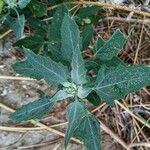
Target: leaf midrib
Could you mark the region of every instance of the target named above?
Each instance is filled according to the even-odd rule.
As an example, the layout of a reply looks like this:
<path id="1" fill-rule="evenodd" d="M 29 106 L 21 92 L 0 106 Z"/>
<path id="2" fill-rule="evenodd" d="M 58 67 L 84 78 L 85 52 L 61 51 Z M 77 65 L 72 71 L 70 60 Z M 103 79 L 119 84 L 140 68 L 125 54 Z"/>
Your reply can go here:
<path id="1" fill-rule="evenodd" d="M 35 62 L 46 69 L 46 71 L 47 69 L 49 73 L 50 72 L 55 75 L 63 81 L 64 81 L 64 78 L 63 78 L 58 74 L 48 68 L 42 64 L 35 60 L 35 58 L 30 55 L 30 58 Z M 52 63 L 50 62 L 49 60 L 50 64 Z M 32 64 L 31 63 L 31 65 L 32 65 Z"/>
<path id="2" fill-rule="evenodd" d="M 110 84 L 103 86 L 99 87 L 100 84 L 97 85 L 95 89 L 99 90 L 100 89 L 105 88 L 110 86 L 114 86 L 114 85 L 126 82 L 130 82 L 136 80 L 138 80 L 142 78 L 147 78 L 149 76 L 146 76 L 142 77 L 144 76 L 141 77 L 128 80 L 125 80 L 111 84 Z M 101 83 L 104 81 L 103 79 Z"/>

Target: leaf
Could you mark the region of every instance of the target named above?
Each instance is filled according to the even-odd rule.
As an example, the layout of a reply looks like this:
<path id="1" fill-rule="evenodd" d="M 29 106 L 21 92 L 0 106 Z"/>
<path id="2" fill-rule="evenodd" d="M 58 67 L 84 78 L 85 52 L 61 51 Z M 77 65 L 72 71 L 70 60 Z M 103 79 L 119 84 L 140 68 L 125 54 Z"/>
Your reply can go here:
<path id="1" fill-rule="evenodd" d="M 18 3 L 19 7 L 22 9 L 26 7 L 31 0 L 19 0 Z"/>
<path id="2" fill-rule="evenodd" d="M 71 62 L 72 69 L 71 74 L 71 78 L 73 82 L 79 85 L 86 83 L 86 70 L 84 66 L 84 62 L 82 57 L 81 52 L 79 48 L 79 46 L 77 46 L 75 50 L 73 51 L 72 64 Z"/>
<path id="3" fill-rule="evenodd" d="M 10 115 L 10 118 L 17 121 L 21 121 L 25 120 L 23 121 L 34 119 L 39 119 L 50 111 L 55 104 L 57 102 L 64 99 L 68 98 L 69 96 L 65 90 L 61 90 L 59 91 L 52 97 L 45 96 L 40 98 L 39 100 L 29 103 L 26 105 L 25 105 L 18 109 L 14 113 Z"/>
<path id="4" fill-rule="evenodd" d="M 82 50 L 86 50 L 88 47 L 92 38 L 94 30 L 92 25 L 88 25 L 88 27 L 87 25 L 81 34 L 82 40 Z"/>
<path id="5" fill-rule="evenodd" d="M 101 146 L 100 139 L 101 141 L 100 130 L 100 125 L 98 121 L 95 117 L 96 116 L 94 116 L 90 114 L 89 114 L 83 118 L 80 124 L 76 130 L 75 133 L 76 137 L 77 137 L 82 140 L 83 140 L 85 147 L 86 145 L 87 150 L 101 150 Z"/>
<path id="6" fill-rule="evenodd" d="M 150 68 L 142 65 L 138 65 L 132 66 L 127 67 L 122 65 L 118 65 L 118 66 L 109 68 L 105 66 L 103 66 L 101 67 L 97 76 L 95 88 L 96 93 L 100 96 L 101 99 L 105 100 L 108 104 L 113 105 L 114 105 L 114 100 L 117 100 L 122 98 L 126 95 L 139 89 L 145 86 L 150 85 Z"/>
<path id="7" fill-rule="evenodd" d="M 25 76 L 31 77 L 37 79 L 45 79 L 49 84 L 53 84 L 56 85 L 61 84 L 65 82 L 67 82 L 68 75 L 68 71 L 67 67 L 61 64 L 62 63 L 57 63 L 50 59 L 51 58 L 41 56 L 39 55 L 34 54 L 33 52 L 29 50 L 24 48 L 24 51 L 27 58 L 26 60 L 19 62 L 15 63 L 17 64 L 12 65 L 13 69 L 18 73 Z"/>
<path id="8" fill-rule="evenodd" d="M 68 126 L 66 131 L 65 140 L 65 148 L 66 148 L 70 140 L 73 135 L 75 130 L 79 124 L 81 120 L 86 114 L 86 108 L 84 104 L 80 102 L 76 101 L 72 103 L 71 103 L 68 108 L 67 110 L 67 114 Z"/>
<path id="9" fill-rule="evenodd" d="M 48 38 L 49 42 L 48 44 L 49 50 L 52 54 L 55 59 L 56 57 L 56 60 L 60 60 L 62 59 L 61 46 L 61 27 L 63 19 L 65 14 L 68 13 L 68 8 L 67 10 L 66 6 L 61 6 L 63 7 L 58 8 L 55 12 L 53 16 L 52 22 L 49 26 L 48 33 Z"/>
<path id="10" fill-rule="evenodd" d="M 41 17 L 47 14 L 47 5 L 43 3 L 36 0 L 31 0 L 31 1 L 28 6 L 29 6 L 29 7 L 33 14 L 37 16 L 37 17 Z"/>
<path id="11" fill-rule="evenodd" d="M 66 6 L 61 6 L 63 7 L 58 8 L 55 12 L 53 16 L 53 18 L 51 24 L 49 26 L 48 34 L 49 38 L 48 36 L 50 42 L 56 43 L 57 42 L 61 42 L 61 27 L 63 19 L 66 13 L 67 15 L 68 11 L 68 10 Z"/>
<path id="12" fill-rule="evenodd" d="M 5 1 L 1 0 L 0 3 L 0 15 L 2 11 L 3 10 L 4 2 Z"/>
<path id="13" fill-rule="evenodd" d="M 120 65 L 120 64 L 125 66 L 126 65 L 121 59 L 117 57 L 114 57 L 110 60 L 106 60 L 94 59 L 90 59 L 86 61 L 85 62 L 85 66 L 87 70 L 93 70 L 96 74 L 98 72 L 102 65 L 106 65 L 106 67 L 114 67 Z"/>
<path id="14" fill-rule="evenodd" d="M 47 97 L 40 98 L 39 100 L 29 103 L 26 105 L 25 105 L 18 109 L 14 113 L 10 115 L 10 118 L 17 121 L 25 121 L 33 119 L 39 119 L 44 115 L 48 113 L 53 106 L 54 106 L 55 102 L 50 99 L 52 98 L 45 96 Z"/>
<path id="15" fill-rule="evenodd" d="M 44 43 L 44 39 L 41 37 L 37 35 L 33 35 L 35 36 L 26 37 L 17 41 L 17 42 L 12 45 L 15 47 L 19 47 L 20 48 L 25 47 L 32 50 L 36 51 L 40 49 L 43 45 Z"/>
<path id="16" fill-rule="evenodd" d="M 78 46 L 79 46 L 81 42 L 80 33 L 77 25 L 73 19 L 69 16 L 66 14 L 63 20 L 61 28 L 61 41 L 62 45 L 61 52 L 62 50 L 62 55 L 64 58 L 66 60 L 70 62 L 71 62 L 73 53 L 77 47 Z"/>
<path id="17" fill-rule="evenodd" d="M 57 102 L 65 99 L 71 96 L 72 95 L 68 94 L 66 90 L 60 90 L 53 96 L 53 100 Z"/>
<path id="18" fill-rule="evenodd" d="M 92 90 L 92 88 L 85 86 L 79 86 L 77 96 L 78 94 L 78 97 L 82 99 L 87 97 L 88 95 Z"/>
<path id="19" fill-rule="evenodd" d="M 15 35 L 17 38 L 18 39 L 22 38 L 24 35 L 24 29 L 25 19 L 24 15 L 20 15 L 15 21 L 9 20 L 8 19 L 8 23 L 13 30 Z"/>
<path id="20" fill-rule="evenodd" d="M 89 16 L 95 15 L 100 9 L 101 11 L 101 7 L 97 6 L 91 6 L 89 7 L 85 7 L 80 9 L 77 15 L 77 17 L 81 18 L 85 18 Z"/>
<path id="21" fill-rule="evenodd" d="M 98 49 L 94 55 L 94 57 L 99 58 L 102 60 L 110 60 L 114 57 L 118 55 L 119 53 L 123 48 L 127 39 L 120 30 L 117 30 L 108 41 L 106 41 L 104 45 L 99 49 Z"/>
<path id="22" fill-rule="evenodd" d="M 99 106 L 101 103 L 102 102 L 100 98 L 95 91 L 93 91 L 87 96 L 87 100 L 95 106 Z"/>
<path id="23" fill-rule="evenodd" d="M 94 46 L 93 51 L 96 53 L 99 49 L 103 47 L 106 42 L 103 38 L 99 37 L 96 42 Z"/>
<path id="24" fill-rule="evenodd" d="M 47 35 L 48 26 L 47 26 L 46 22 L 43 21 L 39 19 L 31 17 L 28 18 L 29 25 L 33 31 L 34 33 L 34 35 L 42 37 L 46 37 Z"/>

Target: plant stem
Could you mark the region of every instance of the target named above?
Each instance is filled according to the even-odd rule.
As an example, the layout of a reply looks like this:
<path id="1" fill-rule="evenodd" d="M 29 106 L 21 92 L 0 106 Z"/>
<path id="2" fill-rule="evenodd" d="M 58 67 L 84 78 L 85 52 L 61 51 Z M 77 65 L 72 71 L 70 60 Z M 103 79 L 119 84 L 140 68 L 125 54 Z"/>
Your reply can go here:
<path id="1" fill-rule="evenodd" d="M 128 12 L 134 12 L 136 14 L 144 16 L 150 17 L 150 13 L 146 12 L 136 9 L 127 7 L 128 6 L 123 6 L 116 4 L 111 3 L 99 2 L 84 1 L 75 1 L 73 2 L 66 2 L 56 5 L 49 7 L 48 10 L 51 10 L 66 4 L 66 5 L 70 4 L 79 5 L 84 5 L 82 4 L 86 5 L 90 5 L 103 7 L 107 7 L 107 8 L 120 10 Z"/>

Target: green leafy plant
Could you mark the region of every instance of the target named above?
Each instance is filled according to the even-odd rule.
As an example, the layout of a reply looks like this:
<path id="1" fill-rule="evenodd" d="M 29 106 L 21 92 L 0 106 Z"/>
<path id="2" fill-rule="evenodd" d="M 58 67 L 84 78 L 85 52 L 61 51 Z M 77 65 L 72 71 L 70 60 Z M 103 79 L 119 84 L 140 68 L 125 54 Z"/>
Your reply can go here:
<path id="1" fill-rule="evenodd" d="M 39 80 L 44 79 L 50 86 L 53 85 L 58 87 L 58 91 L 52 96 L 45 94 L 39 99 L 20 108 L 10 115 L 10 118 L 17 121 L 25 121 L 33 119 L 38 119 L 47 114 L 59 102 L 66 99 L 71 100 L 67 110 L 67 115 L 68 125 L 65 138 L 65 149 L 74 135 L 82 141 L 88 150 L 101 150 L 101 143 L 100 124 L 97 118 L 89 112 L 87 107 L 85 104 L 85 99 L 97 106 L 104 102 L 111 106 L 115 106 L 115 101 L 123 98 L 128 94 L 150 84 L 150 68 L 143 65 L 136 65 L 130 66 L 122 62 L 118 56 L 118 55 L 126 43 L 127 38 L 120 30 L 116 30 L 108 40 L 104 40 L 100 36 L 93 45 L 93 55 L 88 59 L 84 59 L 84 53 L 87 49 L 92 39 L 94 30 L 93 25 L 99 18 L 96 14 L 102 8 L 94 6 L 87 7 L 80 9 L 77 13 L 71 5 L 67 6 L 63 5 L 51 12 L 53 14 L 48 14 L 50 21 L 47 22 L 41 21 L 41 17 L 47 16 L 47 5 L 44 1 L 30 0 L 26 1 L 22 0 L 16 1 L 17 0 L 11 1 L 6 0 L 5 3 L 8 8 L 14 10 L 17 14 L 17 19 L 13 19 L 11 12 L 9 13 L 7 21 L 9 25 L 13 30 L 16 36 L 19 40 L 14 44 L 14 47 L 20 47 L 25 55 L 25 59 L 14 64 L 12 66 L 16 73 Z M 31 36 L 24 37 L 24 32 L 25 18 L 33 32 Z M 53 0 L 51 4 L 53 5 L 61 2 L 57 0 Z M 23 11 L 19 12 L 18 7 Z M 89 73 L 92 69 L 92 74 Z"/>

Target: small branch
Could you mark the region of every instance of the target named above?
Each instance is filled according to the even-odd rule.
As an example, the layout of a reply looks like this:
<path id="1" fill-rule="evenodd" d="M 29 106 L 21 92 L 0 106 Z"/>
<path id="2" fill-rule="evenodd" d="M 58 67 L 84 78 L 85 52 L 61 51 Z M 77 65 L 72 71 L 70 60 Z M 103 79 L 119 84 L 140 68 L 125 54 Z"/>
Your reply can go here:
<path id="1" fill-rule="evenodd" d="M 120 144 L 125 148 L 128 149 L 128 147 L 125 143 L 124 141 L 123 141 L 112 131 L 103 123 L 100 121 L 101 126 L 102 130 L 103 130 L 107 133 L 113 138 Z M 57 130 L 47 126 L 39 122 L 37 124 L 37 122 L 33 120 L 29 121 L 35 125 L 35 126 L 39 126 L 39 128 L 34 128 L 34 130 L 39 129 L 45 129 L 51 132 L 61 136 L 64 137 L 65 137 L 65 134 Z M 10 112 L 14 112 L 15 110 L 1 103 L 0 102 L 0 107 L 5 109 L 6 110 Z M 72 138 L 71 137 L 72 141 L 74 141 L 78 143 L 82 144 L 78 139 Z M 64 123 L 63 124 L 63 125 L 68 123 L 66 122 Z M 56 125 L 52 125 L 53 127 Z M 104 102 L 103 106 L 105 104 Z M 30 127 L 29 131 L 31 129 Z M 26 129 L 28 130 L 27 127 Z"/>
<path id="2" fill-rule="evenodd" d="M 134 143 L 130 146 L 133 147 L 137 147 L 141 146 L 148 147 L 150 148 L 150 143 Z"/>
<path id="3" fill-rule="evenodd" d="M 146 120 L 142 119 L 137 116 L 131 111 L 128 109 L 118 101 L 115 101 L 116 103 L 117 104 L 126 111 L 133 117 L 137 120 L 143 124 L 147 127 L 150 128 L 150 124 L 149 123 L 148 124 Z"/>
<path id="4" fill-rule="evenodd" d="M 139 15 L 144 16 L 150 17 L 150 13 L 142 11 L 137 9 L 131 8 L 124 6 L 123 6 L 116 4 L 112 3 L 98 2 L 83 1 L 75 1 L 73 2 L 66 2 L 56 5 L 49 7 L 48 10 L 51 10 L 61 6 L 65 4 L 69 4 L 80 5 L 91 5 L 103 7 L 107 7 L 107 8 L 120 10 L 128 12 L 134 12 L 134 13 Z"/>
<path id="5" fill-rule="evenodd" d="M 11 80 L 22 80 L 35 81 L 37 79 L 34 79 L 26 77 L 22 77 L 10 76 L 0 76 L 0 79 Z"/>
<path id="6" fill-rule="evenodd" d="M 65 134 L 64 133 L 50 127 L 49 127 L 42 123 L 34 121 L 35 120 L 30 120 L 30 122 L 36 126 L 38 126 L 42 128 L 40 129 L 44 129 L 51 132 L 56 134 L 62 137 L 65 137 Z M 8 111 L 12 113 L 16 111 L 15 110 L 1 103 L 0 102 L 0 107 L 3 108 Z M 81 141 L 75 138 L 71 138 L 71 140 L 77 143 L 81 144 L 83 143 L 79 142 Z"/>
<path id="7" fill-rule="evenodd" d="M 13 31 L 10 29 L 1 35 L 0 36 L 0 40 Z"/>

